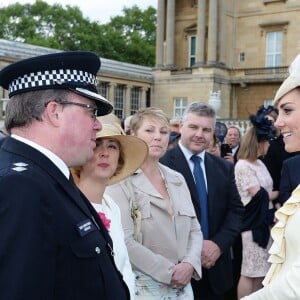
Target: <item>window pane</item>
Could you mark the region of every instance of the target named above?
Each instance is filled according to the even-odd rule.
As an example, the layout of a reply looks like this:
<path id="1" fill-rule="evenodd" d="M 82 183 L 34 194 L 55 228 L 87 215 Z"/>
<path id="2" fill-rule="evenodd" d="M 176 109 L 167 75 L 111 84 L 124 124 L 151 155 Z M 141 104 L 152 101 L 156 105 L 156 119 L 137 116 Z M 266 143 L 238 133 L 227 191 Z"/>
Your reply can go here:
<path id="1" fill-rule="evenodd" d="M 184 111 L 187 106 L 187 99 L 182 97 L 177 97 L 179 98 L 174 98 L 174 102 L 173 117 L 181 117 Z"/>
<path id="2" fill-rule="evenodd" d="M 196 46 L 196 39 L 193 35 L 193 37 L 191 37 L 191 52 L 190 50 L 191 55 L 195 55 L 196 50 L 195 52 Z"/>
<path id="3" fill-rule="evenodd" d="M 139 110 L 140 106 L 141 89 L 138 87 L 135 87 L 131 88 L 130 111 L 131 116 L 133 114 L 137 111 Z"/>
<path id="4" fill-rule="evenodd" d="M 282 61 L 282 32 L 268 32 L 266 36 L 266 67 L 273 67 L 280 66 Z"/>
<path id="5" fill-rule="evenodd" d="M 121 120 L 124 116 L 124 111 L 123 113 L 124 103 L 124 86 L 122 85 L 117 85 L 115 89 L 114 96 L 114 112 Z"/>
<path id="6" fill-rule="evenodd" d="M 189 61 L 188 59 L 189 63 L 189 67 L 193 66 L 195 64 L 196 60 L 196 37 L 194 36 L 190 36 L 189 39 L 189 55 L 188 53 Z"/>
<path id="7" fill-rule="evenodd" d="M 108 84 L 109 86 L 108 82 L 100 82 L 97 88 L 98 88 L 98 90 L 99 94 L 106 98 L 108 98 Z"/>
<path id="8" fill-rule="evenodd" d="M 195 57 L 191 57 L 190 62 L 190 66 L 191 66 L 195 65 Z"/>

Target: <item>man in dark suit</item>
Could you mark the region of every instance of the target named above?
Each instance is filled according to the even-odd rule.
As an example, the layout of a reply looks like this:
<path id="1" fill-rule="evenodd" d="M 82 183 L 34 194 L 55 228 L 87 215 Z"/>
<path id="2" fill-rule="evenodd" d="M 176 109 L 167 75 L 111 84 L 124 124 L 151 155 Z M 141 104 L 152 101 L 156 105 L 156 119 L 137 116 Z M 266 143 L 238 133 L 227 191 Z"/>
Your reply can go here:
<path id="1" fill-rule="evenodd" d="M 231 149 L 231 153 L 228 153 L 224 158 L 234 163 L 234 165 L 237 161 L 237 156 L 239 149 L 240 145 L 241 135 L 240 129 L 236 126 L 232 125 L 230 125 L 227 130 L 227 132 L 224 139 L 224 143 L 228 144 L 229 145 Z"/>
<path id="2" fill-rule="evenodd" d="M 181 137 L 178 145 L 174 148 L 169 150 L 161 160 L 162 163 L 183 174 L 188 184 L 194 206 L 201 225 L 201 208 L 199 204 L 199 199 L 195 182 L 193 175 L 194 164 L 191 159 L 195 155 L 199 156 L 202 160 L 201 166 L 206 180 L 207 193 L 208 227 L 208 236 L 204 239 L 201 258 L 203 270 L 203 275 L 200 281 L 192 281 L 193 288 L 195 299 L 207 300 L 208 299 L 224 299 L 224 293 L 231 288 L 233 284 L 231 258 L 230 248 L 234 242 L 240 231 L 242 223 L 243 207 L 235 184 L 233 164 L 223 159 L 204 151 L 208 145 L 213 136 L 215 121 L 215 112 L 212 107 L 204 103 L 197 102 L 189 105 L 185 111 L 180 126 Z"/>
<path id="3" fill-rule="evenodd" d="M 102 127 L 95 116 L 108 114 L 112 109 L 112 105 L 96 91 L 96 75 L 100 65 L 99 57 L 91 52 L 64 52 L 27 59 L 8 66 L 0 71 L 0 85 L 9 90 L 10 99 L 6 108 L 5 127 L 10 136 L 5 138 L 0 150 L 0 299 L 28 299 L 32 300 L 49 299 L 54 300 L 79 299 L 129 299 L 128 289 L 114 263 L 112 241 L 97 214 L 88 201 L 73 184 L 68 167 L 81 165 L 91 157 L 96 144 L 96 132 Z"/>
<path id="4" fill-rule="evenodd" d="M 283 205 L 285 201 L 289 199 L 293 191 L 300 183 L 300 157 L 299 152 L 295 152 L 293 157 L 287 159 L 283 162 L 281 172 L 281 176 L 279 190 L 279 201 L 281 205 Z"/>

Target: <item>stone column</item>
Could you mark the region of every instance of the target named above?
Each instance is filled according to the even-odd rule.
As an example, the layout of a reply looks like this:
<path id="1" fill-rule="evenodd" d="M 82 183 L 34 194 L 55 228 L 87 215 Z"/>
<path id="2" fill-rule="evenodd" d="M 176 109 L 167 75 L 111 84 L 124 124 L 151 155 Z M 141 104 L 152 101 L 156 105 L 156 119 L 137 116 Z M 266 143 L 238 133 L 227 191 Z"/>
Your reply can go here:
<path id="1" fill-rule="evenodd" d="M 131 107 L 131 93 L 132 85 L 126 85 L 125 94 L 125 98 L 123 110 L 124 111 L 124 115 L 125 117 L 130 115 Z"/>
<path id="2" fill-rule="evenodd" d="M 167 0 L 167 10 L 166 39 L 166 64 L 169 68 L 174 66 L 174 57 L 175 37 L 175 0 Z"/>
<path id="3" fill-rule="evenodd" d="M 206 20 L 206 1 L 208 0 L 198 0 L 197 21 L 197 35 L 196 40 L 197 38 L 197 43 L 196 50 L 197 48 L 196 57 L 196 66 L 200 66 L 205 64 L 205 40 Z"/>
<path id="4" fill-rule="evenodd" d="M 141 90 L 141 95 L 140 108 L 145 108 L 146 106 L 146 93 L 148 89 L 147 87 L 142 87 Z"/>
<path id="5" fill-rule="evenodd" d="M 207 58 L 208 64 L 213 65 L 217 62 L 217 34 L 218 14 L 218 0 L 210 0 L 209 5 L 209 11 L 208 40 L 208 60 Z"/>
<path id="6" fill-rule="evenodd" d="M 156 67 L 159 68 L 163 66 L 164 48 L 164 37 L 165 11 L 165 1 L 163 0 L 158 0 L 157 5 L 157 19 L 156 38 Z"/>
<path id="7" fill-rule="evenodd" d="M 220 45 L 219 50 L 219 62 L 225 65 L 226 63 L 226 49 L 227 51 L 226 38 L 226 1 L 220 1 L 219 4 L 219 30 L 220 34 L 219 36 L 218 45 Z"/>
<path id="8" fill-rule="evenodd" d="M 111 81 L 108 85 L 108 98 L 109 100 L 112 104 L 114 106 L 115 99 L 114 98 L 114 93 L 116 85 L 116 83 L 111 83 Z"/>

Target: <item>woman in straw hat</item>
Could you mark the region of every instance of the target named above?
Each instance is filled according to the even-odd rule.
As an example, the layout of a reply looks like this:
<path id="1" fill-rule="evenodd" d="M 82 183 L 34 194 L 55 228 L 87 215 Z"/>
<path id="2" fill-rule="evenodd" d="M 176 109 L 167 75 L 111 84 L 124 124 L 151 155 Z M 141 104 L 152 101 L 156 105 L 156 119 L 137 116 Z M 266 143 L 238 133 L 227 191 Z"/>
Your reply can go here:
<path id="1" fill-rule="evenodd" d="M 141 140 L 135 137 L 130 136 L 126 136 L 119 124 L 113 122 L 113 118 L 103 120 L 99 119 L 102 124 L 102 130 L 97 133 L 96 147 L 92 158 L 82 166 L 72 170 L 76 183 L 83 194 L 87 197 L 98 213 L 102 221 L 109 233 L 113 241 L 115 254 L 114 259 L 117 267 L 122 274 L 125 281 L 130 291 L 131 300 L 135 298 L 135 288 L 134 275 L 132 271 L 124 238 L 119 207 L 114 202 L 105 192 L 106 186 L 116 183 L 130 175 L 142 164 L 147 154 L 147 145 Z M 102 123 L 108 121 L 112 123 Z"/>
<path id="2" fill-rule="evenodd" d="M 269 260 L 272 264 L 263 282 L 264 287 L 255 293 L 241 299 L 244 300 L 283 300 L 300 299 L 300 241 L 299 237 L 300 219 L 300 186 L 299 184 L 291 196 L 275 214 L 278 220 L 271 232 L 274 242 L 269 252 L 270 256 Z M 300 56 L 298 55 L 290 67 L 290 75 L 283 83 L 275 95 L 274 103 L 279 111 L 279 115 L 275 123 L 275 127 L 279 128 L 283 137 L 286 151 L 293 152 L 300 150 Z"/>
<path id="3" fill-rule="evenodd" d="M 159 159 L 163 156 L 167 149 L 169 137 L 169 120 L 162 110 L 155 108 L 145 108 L 137 112 L 131 119 L 131 134 L 142 139 L 147 143 L 149 151 L 148 155 L 140 170 L 124 181 L 109 187 L 107 191 L 120 206 L 125 239 L 131 263 L 136 276 L 137 299 L 193 299 L 193 294 L 190 282 L 191 278 L 200 279 L 201 275 L 201 262 L 202 236 L 186 182 L 181 174 L 159 163 Z M 136 210 L 136 217 L 131 217 L 132 205 Z"/>

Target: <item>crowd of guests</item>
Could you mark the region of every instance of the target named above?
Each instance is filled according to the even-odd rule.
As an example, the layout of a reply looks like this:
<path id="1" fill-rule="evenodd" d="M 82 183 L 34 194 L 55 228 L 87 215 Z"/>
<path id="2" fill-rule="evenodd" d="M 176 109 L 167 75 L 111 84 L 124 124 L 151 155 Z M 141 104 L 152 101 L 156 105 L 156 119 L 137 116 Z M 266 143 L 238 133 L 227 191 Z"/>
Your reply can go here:
<path id="1" fill-rule="evenodd" d="M 95 83 L 96 73 L 100 66 L 99 58 L 91 52 L 63 52 L 28 59 L 11 65 L 0 71 L 0 85 L 10 91 L 5 120 L 6 132 L 0 135 L 0 299 L 132 299 L 271 300 L 300 299 L 299 244 L 296 232 L 300 225 L 299 157 L 300 145 L 300 79 L 299 74 L 300 56 L 292 63 L 290 76 L 285 80 L 275 96 L 274 106 L 262 107 L 249 116 L 250 126 L 242 136 L 239 127 L 229 125 L 221 143 L 216 132 L 216 113 L 208 103 L 194 102 L 189 104 L 180 119 L 171 121 L 162 110 L 154 107 L 142 108 L 122 122 L 112 113 L 112 105 L 96 91 Z"/>

